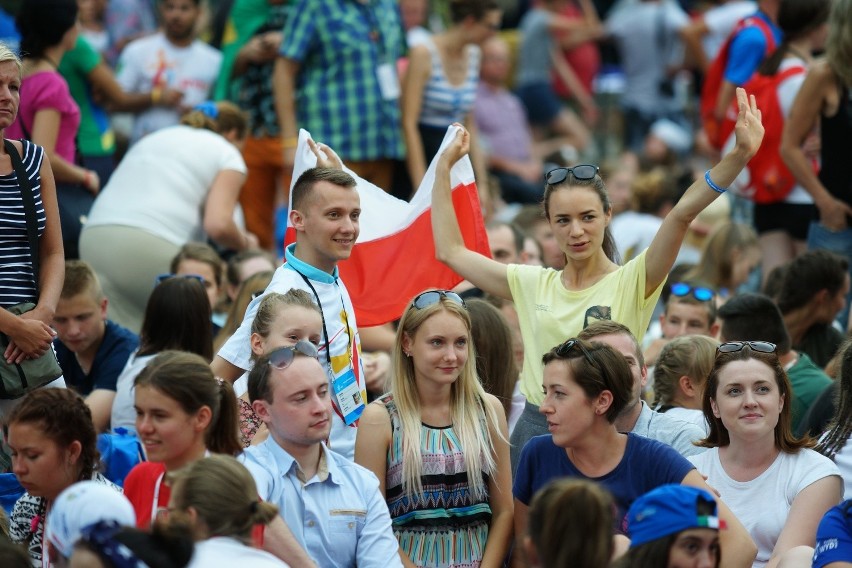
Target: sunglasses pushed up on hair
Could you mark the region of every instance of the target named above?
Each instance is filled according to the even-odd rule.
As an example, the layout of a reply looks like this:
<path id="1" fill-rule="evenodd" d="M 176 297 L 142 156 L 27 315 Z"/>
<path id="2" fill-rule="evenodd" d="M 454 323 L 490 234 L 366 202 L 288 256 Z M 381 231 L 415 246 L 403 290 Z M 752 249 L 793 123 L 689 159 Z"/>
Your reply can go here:
<path id="1" fill-rule="evenodd" d="M 756 352 L 765 353 L 776 353 L 776 346 L 774 343 L 763 341 L 732 341 L 730 342 L 722 343 L 717 348 L 717 353 L 730 353 L 740 351 L 747 347 Z"/>
<path id="2" fill-rule="evenodd" d="M 557 347 L 555 352 L 558 357 L 569 357 L 572 350 L 576 347 L 579 349 L 582 355 L 586 359 L 588 363 L 594 366 L 595 364 L 595 360 L 591 353 L 584 347 L 580 339 L 572 338 L 561 344 Z"/>
<path id="3" fill-rule="evenodd" d="M 318 351 L 315 345 L 302 339 L 292 346 L 282 347 L 274 350 L 268 354 L 268 364 L 274 368 L 281 370 L 288 368 L 295 358 L 297 353 L 314 358 L 318 358 Z"/>
<path id="4" fill-rule="evenodd" d="M 682 282 L 672 283 L 670 287 L 671 295 L 678 297 L 684 297 L 691 294 L 696 300 L 704 302 L 709 301 L 714 298 L 715 292 L 710 288 L 699 286 L 693 286 L 687 283 Z"/>
<path id="5" fill-rule="evenodd" d="M 599 167 L 594 165 L 583 164 L 572 167 L 560 167 L 553 169 L 546 173 L 545 178 L 545 182 L 549 185 L 556 185 L 565 181 L 570 174 L 576 180 L 591 180 L 595 178 L 599 171 Z"/>
<path id="6" fill-rule="evenodd" d="M 466 308 L 466 304 L 461 296 L 454 292 L 445 290 L 430 290 L 420 294 L 413 299 L 412 304 L 415 309 L 421 310 L 439 302 L 443 297 Z"/>

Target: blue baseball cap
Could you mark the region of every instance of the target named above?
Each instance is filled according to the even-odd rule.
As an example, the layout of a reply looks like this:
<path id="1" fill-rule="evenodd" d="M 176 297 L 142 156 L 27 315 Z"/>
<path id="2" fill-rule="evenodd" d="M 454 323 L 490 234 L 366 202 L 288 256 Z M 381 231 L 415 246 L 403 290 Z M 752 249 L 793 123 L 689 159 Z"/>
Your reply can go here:
<path id="1" fill-rule="evenodd" d="M 715 500 L 712 495 L 705 490 L 689 486 L 675 485 L 663 485 L 643 495 L 632 504 L 628 511 L 628 531 L 631 542 L 631 548 L 692 528 L 721 529 Z M 712 515 L 702 515 L 698 514 L 698 503 L 703 501 L 712 505 Z"/>

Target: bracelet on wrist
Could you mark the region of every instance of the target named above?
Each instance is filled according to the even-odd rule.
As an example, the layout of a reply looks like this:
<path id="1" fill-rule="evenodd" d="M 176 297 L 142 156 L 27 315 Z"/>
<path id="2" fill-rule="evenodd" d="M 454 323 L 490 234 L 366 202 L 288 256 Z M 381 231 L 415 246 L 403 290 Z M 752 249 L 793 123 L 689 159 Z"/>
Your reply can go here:
<path id="1" fill-rule="evenodd" d="M 298 144 L 298 137 L 288 137 L 282 139 L 282 147 L 286 149 L 289 148 L 295 148 Z"/>
<path id="2" fill-rule="evenodd" d="M 162 98 L 162 87 L 156 87 L 151 90 L 150 94 L 151 98 L 151 105 L 158 105 Z"/>
<path id="3" fill-rule="evenodd" d="M 710 168 L 704 173 L 704 179 L 708 186 L 714 191 L 720 194 L 722 194 L 726 192 L 728 188 L 723 188 L 719 186 L 713 182 L 710 176 Z"/>

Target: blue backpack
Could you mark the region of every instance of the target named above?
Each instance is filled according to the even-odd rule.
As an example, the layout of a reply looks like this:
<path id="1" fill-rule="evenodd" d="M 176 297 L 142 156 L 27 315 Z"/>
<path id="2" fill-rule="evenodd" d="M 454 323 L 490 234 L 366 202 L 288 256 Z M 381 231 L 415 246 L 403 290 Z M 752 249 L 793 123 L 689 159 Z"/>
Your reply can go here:
<path id="1" fill-rule="evenodd" d="M 115 433 L 103 433 L 98 436 L 97 444 L 104 468 L 103 475 L 118 486 L 123 487 L 124 479 L 133 467 L 145 460 L 144 451 L 136 435 L 120 427 L 115 429 Z"/>

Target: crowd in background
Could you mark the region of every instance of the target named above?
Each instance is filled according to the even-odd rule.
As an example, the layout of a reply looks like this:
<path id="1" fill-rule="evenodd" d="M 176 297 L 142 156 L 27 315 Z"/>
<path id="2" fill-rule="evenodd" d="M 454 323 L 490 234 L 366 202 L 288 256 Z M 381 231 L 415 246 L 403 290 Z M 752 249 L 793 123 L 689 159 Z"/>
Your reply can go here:
<path id="1" fill-rule="evenodd" d="M 852 0 L 21 0 L 0 4 L 0 319 L 5 365 L 0 410 L 0 563 L 4 566 L 331 566 L 852 567 L 852 322 L 850 315 L 852 247 Z M 359 293 L 338 271 L 359 243 L 364 181 L 405 202 L 426 193 L 435 258 L 459 275 L 460 285 L 407 297 L 392 323 L 358 327 Z M 476 181 L 474 218 L 459 210 L 454 172 L 469 159 Z M 19 379 L 47 357 L 61 370 L 28 386 Z M 303 128 L 316 166 L 293 174 Z M 395 259 L 370 257 L 361 269 L 383 271 Z M 469 230 L 487 237 L 487 253 L 462 236 Z"/>

